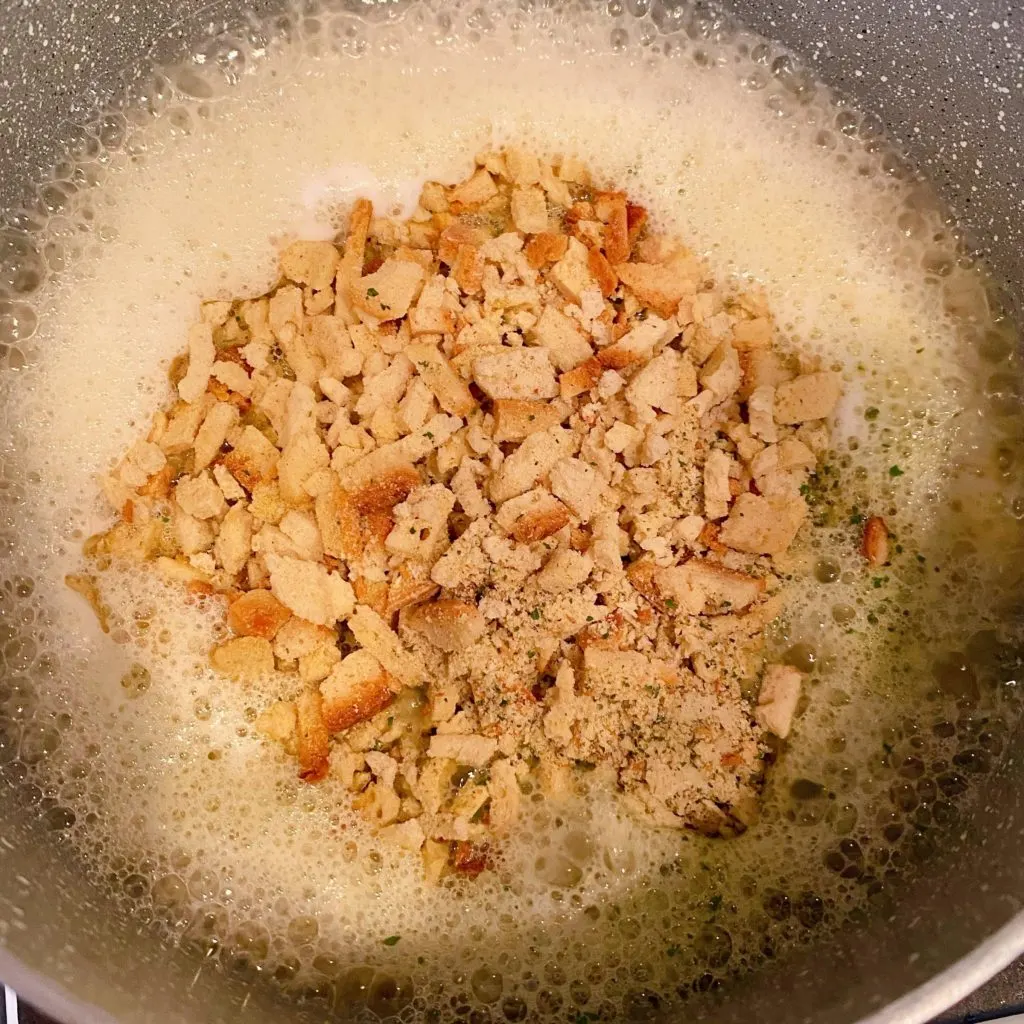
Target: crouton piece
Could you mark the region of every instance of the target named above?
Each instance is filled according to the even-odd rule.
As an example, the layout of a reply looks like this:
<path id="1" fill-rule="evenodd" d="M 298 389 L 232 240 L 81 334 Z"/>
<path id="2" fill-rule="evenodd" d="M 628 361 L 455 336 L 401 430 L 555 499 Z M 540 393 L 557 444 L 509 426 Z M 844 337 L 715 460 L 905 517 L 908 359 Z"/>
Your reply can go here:
<path id="1" fill-rule="evenodd" d="M 175 501 L 183 511 L 197 519 L 204 520 L 221 517 L 226 511 L 228 507 L 218 486 L 207 471 L 198 476 L 183 479 L 176 486 L 174 492 Z"/>
<path id="2" fill-rule="evenodd" d="M 287 556 L 268 554 L 266 558 L 273 595 L 296 615 L 311 622 L 323 625 L 330 625 L 350 614 L 354 606 L 354 596 L 351 586 L 336 573 L 329 572 L 324 565 Z"/>
<path id="3" fill-rule="evenodd" d="M 747 401 L 748 417 L 751 433 L 767 443 L 774 443 L 778 438 L 778 431 L 774 418 L 775 387 L 768 385 L 762 385 L 752 391 Z"/>
<path id="4" fill-rule="evenodd" d="M 588 253 L 588 269 L 596 282 L 601 296 L 607 298 L 613 294 L 618 284 L 618 278 L 612 266 L 601 251 L 595 247 L 590 249 Z"/>
<path id="5" fill-rule="evenodd" d="M 340 264 L 340 257 L 336 248 L 332 243 L 325 241 L 298 241 L 291 244 L 281 253 L 280 260 L 281 270 L 285 277 L 299 284 L 307 285 L 316 290 L 328 289 L 333 282 Z"/>
<path id="6" fill-rule="evenodd" d="M 268 314 L 268 324 L 279 341 L 287 337 L 294 337 L 304 324 L 304 313 L 302 289 L 292 286 L 284 286 L 277 289 L 269 299 Z"/>
<path id="7" fill-rule="evenodd" d="M 352 652 L 343 658 L 320 684 L 320 690 L 323 700 L 323 715 L 328 730 L 332 733 L 341 732 L 360 722 L 367 721 L 388 706 L 395 697 L 389 684 L 387 674 L 380 662 L 367 651 L 361 649 Z"/>
<path id="8" fill-rule="evenodd" d="M 490 737 L 471 734 L 435 734 L 430 737 L 427 756 L 433 758 L 444 758 L 469 767 L 484 767 L 497 752 L 497 740 Z"/>
<path id="9" fill-rule="evenodd" d="M 559 593 L 578 588 L 586 582 L 593 568 L 593 561 L 589 556 L 569 549 L 560 549 L 555 552 L 537 575 L 537 584 L 541 589 L 550 593 Z"/>
<path id="10" fill-rule="evenodd" d="M 363 420 L 368 419 L 381 407 L 394 408 L 402 397 L 415 371 L 413 363 L 406 353 L 400 351 L 385 369 L 363 381 L 363 391 L 355 403 L 355 411 Z"/>
<path id="11" fill-rule="evenodd" d="M 404 613 L 403 622 L 407 627 L 423 635 L 432 645 L 446 652 L 462 650 L 476 642 L 484 632 L 486 624 L 483 616 L 474 605 L 454 599 L 445 599 L 411 607 Z"/>
<path id="12" fill-rule="evenodd" d="M 567 235 L 545 231 L 534 235 L 526 244 L 523 251 L 529 265 L 535 269 L 539 269 L 549 263 L 553 263 L 561 259 L 567 251 L 569 239 Z"/>
<path id="13" fill-rule="evenodd" d="M 490 482 L 490 495 L 493 500 L 500 503 L 525 492 L 537 484 L 568 452 L 571 446 L 571 433 L 560 427 L 552 427 L 548 431 L 531 434 L 504 461 Z"/>
<path id="14" fill-rule="evenodd" d="M 309 350 L 320 358 L 324 365 L 324 375 L 339 382 L 359 374 L 364 360 L 364 354 L 353 346 L 351 333 L 342 320 L 332 316 L 313 316 L 307 320 L 304 328 L 306 340 Z"/>
<path id="15" fill-rule="evenodd" d="M 461 244 L 458 248 L 454 259 L 451 265 L 451 276 L 459 286 L 462 292 L 467 295 L 478 295 L 482 289 L 486 262 L 483 254 L 477 246 L 469 244 Z"/>
<path id="16" fill-rule="evenodd" d="M 481 462 L 471 459 L 464 459 L 451 480 L 451 490 L 462 509 L 469 517 L 474 519 L 488 516 L 491 511 L 491 504 L 483 495 L 477 480 L 487 477 L 488 471 Z"/>
<path id="17" fill-rule="evenodd" d="M 244 488 L 251 492 L 258 484 L 268 482 L 276 478 L 280 456 L 279 450 L 255 427 L 246 425 L 232 443 L 232 450 L 224 458 L 224 465 Z"/>
<path id="18" fill-rule="evenodd" d="M 589 254 L 587 248 L 574 237 L 568 240 L 566 254 L 549 270 L 549 278 L 566 300 L 582 306 L 583 296 L 589 291 L 598 291 L 598 285 L 589 268 Z"/>
<path id="19" fill-rule="evenodd" d="M 802 675 L 798 670 L 787 665 L 769 664 L 766 668 L 762 681 L 757 704 L 754 713 L 755 719 L 761 727 L 783 739 L 788 737 L 800 694 Z"/>
<path id="20" fill-rule="evenodd" d="M 514 399 L 525 400 L 550 399 L 558 395 L 558 386 L 548 350 L 544 348 L 511 348 L 476 356 L 472 364 L 473 377 L 477 385 L 492 399 Z"/>
<path id="21" fill-rule="evenodd" d="M 734 460 L 724 452 L 714 449 L 708 453 L 703 470 L 704 498 L 704 515 L 709 520 L 721 519 L 728 515 L 731 498 L 730 485 L 730 473 L 734 466 Z"/>
<path id="22" fill-rule="evenodd" d="M 769 317 L 758 317 L 753 319 L 739 320 L 733 327 L 733 345 L 739 351 L 743 352 L 755 349 L 766 349 L 771 347 L 773 340 L 773 326 Z"/>
<path id="23" fill-rule="evenodd" d="M 209 550 L 213 543 L 214 537 L 214 532 L 209 522 L 195 518 L 184 511 L 179 505 L 174 505 L 172 523 L 175 539 L 183 554 L 187 556 L 200 552 Z"/>
<path id="24" fill-rule="evenodd" d="M 196 434 L 208 412 L 215 402 L 213 396 L 204 392 L 194 403 L 179 402 L 174 408 L 166 427 L 157 442 L 166 455 L 173 455 L 183 453 L 193 446 Z"/>
<path id="25" fill-rule="evenodd" d="M 225 498 L 229 502 L 244 501 L 247 497 L 246 492 L 230 473 L 223 464 L 216 464 L 212 470 L 213 477 Z"/>
<path id="26" fill-rule="evenodd" d="M 515 147 L 507 147 L 504 152 L 507 171 L 509 179 L 516 185 L 526 186 L 536 184 L 540 178 L 540 162 L 536 155 Z"/>
<path id="27" fill-rule="evenodd" d="M 389 257 L 377 271 L 361 278 L 350 286 L 351 301 L 357 309 L 379 320 L 396 320 L 404 317 L 419 294 L 426 276 L 422 267 L 415 263 Z"/>
<path id="28" fill-rule="evenodd" d="M 103 602 L 95 577 L 88 574 L 69 574 L 64 577 L 65 586 L 84 597 L 95 615 L 102 632 L 106 634 L 110 632 L 110 610 Z"/>
<path id="29" fill-rule="evenodd" d="M 279 488 L 275 480 L 264 483 L 257 483 L 253 488 L 249 508 L 254 518 L 266 523 L 277 524 L 287 511 L 288 507 L 281 498 Z"/>
<path id="30" fill-rule="evenodd" d="M 243 504 L 239 503 L 229 508 L 221 524 L 220 530 L 214 543 L 213 548 L 217 561 L 230 576 L 234 576 L 245 567 L 251 549 L 252 517 Z"/>
<path id="31" fill-rule="evenodd" d="M 310 782 L 318 781 L 326 777 L 329 767 L 330 738 L 323 714 L 323 699 L 318 689 L 312 688 L 304 691 L 296 700 L 297 723 L 296 727 L 297 747 L 301 779 Z"/>
<path id="32" fill-rule="evenodd" d="M 235 635 L 245 637 L 249 636 L 261 638 L 272 641 L 285 623 L 292 617 L 292 613 L 266 589 L 255 589 L 242 594 L 229 605 L 227 618 L 228 624 Z"/>
<path id="33" fill-rule="evenodd" d="M 448 195 L 450 209 L 456 214 L 477 209 L 492 199 L 499 193 L 493 179 L 486 169 L 481 167 L 470 177 L 452 189 Z"/>
<path id="34" fill-rule="evenodd" d="M 593 353 L 591 346 L 573 321 L 553 305 L 546 305 L 533 331 L 532 343 L 544 347 L 549 352 L 551 361 L 560 372 L 570 370 L 591 357 Z"/>
<path id="35" fill-rule="evenodd" d="M 776 422 L 783 424 L 796 424 L 811 420 L 825 419 L 832 414 L 841 394 L 841 377 L 837 372 L 828 371 L 801 375 L 793 380 L 780 383 L 775 392 L 774 414 Z"/>
<path id="36" fill-rule="evenodd" d="M 430 579 L 430 567 L 422 563 L 409 561 L 402 564 L 391 573 L 383 609 L 377 608 L 369 601 L 360 599 L 357 592 L 357 598 L 363 603 L 368 604 L 388 619 L 395 613 L 406 607 L 434 599 L 440 587 Z"/>
<path id="37" fill-rule="evenodd" d="M 695 368 L 687 355 L 670 348 L 666 348 L 638 371 L 626 387 L 626 399 L 636 408 L 652 408 L 675 415 L 681 407 L 682 399 L 692 397 L 697 394 L 697 381 Z"/>
<path id="38" fill-rule="evenodd" d="M 359 605 L 347 623 L 360 645 L 369 651 L 400 684 L 410 686 L 422 685 L 427 679 L 426 670 L 418 656 L 404 648 L 398 637 L 389 627 L 382 617 L 367 606 Z"/>
<path id="39" fill-rule="evenodd" d="M 628 260 L 631 247 L 626 196 L 620 192 L 598 194 L 595 203 L 595 210 L 599 218 L 604 224 L 603 247 L 605 255 L 611 264 L 620 264 Z"/>
<path id="40" fill-rule="evenodd" d="M 712 391 L 717 404 L 725 401 L 734 395 L 738 389 L 741 381 L 741 374 L 738 356 L 735 350 L 729 342 L 721 342 L 703 366 L 699 374 L 699 379 L 702 386 Z"/>
<path id="41" fill-rule="evenodd" d="M 665 263 L 619 263 L 614 267 L 619 278 L 634 294 L 643 305 L 652 309 L 660 316 L 667 319 L 676 315 L 681 300 L 694 294 L 701 275 L 696 259 L 684 251 L 679 251 Z"/>
<path id="42" fill-rule="evenodd" d="M 341 654 L 332 631 L 332 636 L 319 644 L 311 651 L 301 656 L 298 660 L 298 672 L 300 680 L 306 684 L 319 683 L 328 677 L 332 671 L 341 662 Z"/>
<path id="43" fill-rule="evenodd" d="M 216 351 L 213 341 L 212 326 L 208 323 L 200 323 L 192 326 L 188 333 L 188 368 L 185 375 L 178 384 L 179 398 L 188 403 L 196 402 L 206 390 L 216 357 Z"/>
<path id="44" fill-rule="evenodd" d="M 621 420 L 614 423 L 605 433 L 604 442 L 605 447 L 617 454 L 628 452 L 635 452 L 642 439 L 642 431 Z"/>
<path id="45" fill-rule="evenodd" d="M 570 457 L 560 460 L 550 469 L 550 485 L 553 494 L 568 506 L 571 511 L 584 523 L 588 522 L 600 506 L 603 490 L 603 484 L 597 472 L 593 467 L 579 459 Z"/>
<path id="46" fill-rule="evenodd" d="M 512 828 L 518 817 L 521 800 L 521 795 L 515 766 L 506 758 L 500 758 L 490 766 L 487 790 L 490 799 L 489 816 L 490 827 L 499 835 L 507 834 Z"/>
<path id="47" fill-rule="evenodd" d="M 337 640 L 337 633 L 335 629 L 312 623 L 289 613 L 289 617 L 280 627 L 272 643 L 275 658 L 286 663 L 294 662 L 307 655 L 326 643 L 334 644 Z"/>
<path id="48" fill-rule="evenodd" d="M 165 453 L 157 444 L 141 439 L 133 445 L 126 454 L 118 473 L 121 480 L 130 488 L 141 488 L 151 476 L 161 471 L 167 464 Z M 197 470 L 203 468 L 197 466 Z"/>
<path id="49" fill-rule="evenodd" d="M 455 495 L 444 484 L 434 484 L 419 487 L 410 493 L 405 501 L 394 508 L 394 526 L 385 540 L 385 548 L 388 552 L 432 564 L 449 545 L 447 522 L 455 503 Z"/>
<path id="50" fill-rule="evenodd" d="M 871 566 L 875 567 L 887 564 L 889 560 L 889 533 L 884 518 L 877 516 L 869 516 L 865 522 L 862 537 L 861 552 Z"/>
<path id="51" fill-rule="evenodd" d="M 281 519 L 279 525 L 280 531 L 289 539 L 298 557 L 311 561 L 320 561 L 324 554 L 320 534 L 314 515 L 310 512 L 291 509 Z"/>
<path id="52" fill-rule="evenodd" d="M 596 387 L 606 369 L 597 357 L 588 360 L 571 370 L 562 373 L 559 378 L 559 389 L 562 399 L 570 400 Z"/>
<path id="53" fill-rule="evenodd" d="M 420 376 L 431 390 L 441 408 L 453 415 L 466 417 L 476 408 L 477 403 L 467 385 L 456 373 L 449 362 L 435 345 L 418 343 L 407 346 L 406 353 Z"/>
<path id="54" fill-rule="evenodd" d="M 570 523 L 571 515 L 569 509 L 559 500 L 545 491 L 541 491 L 537 499 L 530 502 L 528 507 L 518 514 L 508 528 L 512 538 L 521 543 L 534 543 L 553 535 Z M 499 513 L 520 499 L 514 499 L 502 507 Z"/>
<path id="55" fill-rule="evenodd" d="M 737 498 L 733 505 L 728 518 L 720 530 L 719 541 L 725 546 L 750 553 L 776 555 L 786 551 L 795 537 L 806 515 L 806 504 L 801 498 L 787 495 L 760 496 L 745 492 Z"/>
<path id="56" fill-rule="evenodd" d="M 353 205 L 349 216 L 346 239 L 337 275 L 337 290 L 340 297 L 345 292 L 346 287 L 361 276 L 364 263 L 366 243 L 373 218 L 373 205 L 368 199 L 357 199 Z"/>
<path id="57" fill-rule="evenodd" d="M 294 755 L 297 751 L 297 711 L 294 701 L 278 701 L 262 712 L 256 719 L 255 728 L 263 736 L 282 745 L 288 753 Z"/>
<path id="58" fill-rule="evenodd" d="M 497 443 L 512 441 L 521 441 L 531 434 L 546 430 L 561 423 L 565 417 L 568 410 L 558 402 L 551 403 L 536 401 L 509 399 L 500 399 L 493 402 L 494 428 L 493 440 Z"/>
<path id="59" fill-rule="evenodd" d="M 264 677 L 274 671 L 274 662 L 271 644 L 266 638 L 254 636 L 243 636 L 229 640 L 213 649 L 210 656 L 211 665 L 216 671 L 237 681 L 251 681 Z"/>
<path id="60" fill-rule="evenodd" d="M 742 351 L 738 349 L 743 377 L 740 398 L 747 398 L 758 388 L 766 386 L 773 388 L 782 382 L 792 379 L 793 373 L 786 367 L 777 353 L 770 349 L 757 349 Z"/>
<path id="61" fill-rule="evenodd" d="M 511 201 L 511 216 L 516 229 L 524 234 L 537 234 L 548 231 L 548 219 L 545 195 L 544 190 L 534 185 L 516 187 L 512 190 Z"/>
<path id="62" fill-rule="evenodd" d="M 655 316 L 650 316 L 639 322 L 616 342 L 602 350 L 598 357 L 603 367 L 613 369 L 621 369 L 636 363 L 643 363 L 651 359 L 656 347 L 672 337 L 677 331 L 677 326 L 674 320 L 665 320 Z"/>
<path id="63" fill-rule="evenodd" d="M 311 503 L 311 497 L 305 487 L 307 480 L 317 472 L 327 468 L 331 462 L 327 449 L 314 432 L 300 433 L 290 441 L 281 453 L 277 466 L 279 487 L 282 500 L 287 504 L 294 507 L 303 507 Z"/>
<path id="64" fill-rule="evenodd" d="M 717 614 L 743 611 L 761 596 L 766 586 L 765 581 L 705 560 L 694 558 L 682 565 L 656 570 L 653 574 L 653 582 L 667 610 L 692 614 Z"/>
<path id="65" fill-rule="evenodd" d="M 344 559 L 354 559 L 362 552 L 363 544 L 359 512 L 350 496 L 337 486 L 317 496 L 314 507 L 316 519 L 325 553 L 333 557 Z"/>
<path id="66" fill-rule="evenodd" d="M 426 382 L 422 377 L 416 377 L 409 384 L 397 410 L 397 421 L 400 427 L 404 432 L 409 433 L 419 430 L 436 409 L 433 392 Z"/>
<path id="67" fill-rule="evenodd" d="M 206 468 L 218 454 L 227 437 L 229 431 L 238 420 L 238 410 L 234 405 L 218 401 L 208 413 L 195 438 L 194 471 L 198 472 Z"/>

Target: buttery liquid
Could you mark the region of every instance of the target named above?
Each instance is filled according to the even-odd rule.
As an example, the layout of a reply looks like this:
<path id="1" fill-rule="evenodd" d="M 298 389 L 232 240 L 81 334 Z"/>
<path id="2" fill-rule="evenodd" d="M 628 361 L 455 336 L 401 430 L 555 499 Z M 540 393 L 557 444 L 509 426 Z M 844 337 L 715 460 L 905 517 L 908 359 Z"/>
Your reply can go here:
<path id="1" fill-rule="evenodd" d="M 247 964 L 301 989 L 387 1013 L 434 1010 L 451 1020 L 486 1005 L 500 1019 L 623 1012 L 640 990 L 668 1005 L 833 927 L 906 878 L 955 822 L 974 778 L 996 763 L 1016 707 L 1012 674 L 1017 639 L 1002 627 L 1021 584 L 1023 500 L 1011 479 L 1024 433 L 1013 329 L 990 308 L 986 279 L 961 256 L 944 213 L 862 121 L 770 43 L 688 9 L 635 4 L 553 11 L 437 2 L 369 8 L 365 18 L 304 4 L 302 14 L 210 40 L 186 64 L 154 74 L 132 104 L 96 123 L 89 144 L 62 164 L 4 236 L 0 299 L 2 488 L 0 760 L 11 776 L 36 785 L 46 821 L 112 889 L 174 938 L 229 966 Z M 815 520 L 793 565 L 790 609 L 770 640 L 773 653 L 810 672 L 802 714 L 769 780 L 761 824 L 731 842 L 656 831 L 626 815 L 597 779 L 565 806 L 530 795 L 519 831 L 491 873 L 430 889 L 417 861 L 376 840 L 336 786 L 300 784 L 291 761 L 256 738 L 252 724 L 267 697 L 211 674 L 206 653 L 224 628 L 215 612 L 185 601 L 142 571 L 113 571 L 102 586 L 117 623 L 108 637 L 62 577 L 81 568 L 81 541 L 109 522 L 96 480 L 140 434 L 169 392 L 165 374 L 204 298 L 260 293 L 275 281 L 277 245 L 291 238 L 333 237 L 352 198 L 368 194 L 380 212 L 409 211 L 424 179 L 458 180 L 479 150 L 507 143 L 579 156 L 705 257 L 715 275 L 760 283 L 788 342 L 846 375 L 829 465 L 812 487 Z M 870 571 L 858 552 L 861 517 L 882 514 L 894 533 L 892 566 Z"/>

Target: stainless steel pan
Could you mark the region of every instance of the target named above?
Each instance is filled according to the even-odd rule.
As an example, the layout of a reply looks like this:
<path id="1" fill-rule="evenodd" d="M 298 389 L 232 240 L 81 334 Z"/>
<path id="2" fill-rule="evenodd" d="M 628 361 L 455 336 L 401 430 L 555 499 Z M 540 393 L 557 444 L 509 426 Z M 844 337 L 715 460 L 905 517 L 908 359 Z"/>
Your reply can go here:
<path id="1" fill-rule="evenodd" d="M 833 0 L 737 0 L 730 6 L 750 27 L 787 45 L 807 60 L 816 75 L 851 96 L 927 172 L 1006 287 L 1009 301 L 1019 300 L 1024 270 L 1024 7 L 994 0 L 965 0 L 838 3 Z M 914 885 L 902 891 L 874 919 L 797 953 L 692 1009 L 691 1019 L 844 1022 L 856 1020 L 910 1024 L 931 1018 L 1024 952 L 1024 771 L 1022 738 L 1018 735 L 962 828 Z M 106 894 L 88 885 L 61 847 L 48 838 L 22 793 L 0 776 L 0 977 L 39 1007 L 68 1022 L 280 1020 L 286 1008 L 278 995 L 247 980 L 202 969 L 182 953 L 161 947 L 143 924 L 126 919 Z M 191 41 L 244 6 L 232 0 L 204 4 L 197 0 L 5 0 L 0 8 L 0 208 L 17 207 L 30 183 L 52 166 L 70 135 L 150 61 L 184 55 Z M 287 1006 L 288 1019 L 315 1019 L 313 1011 Z M 269 13 L 274 0 L 256 0 L 258 12 Z"/>

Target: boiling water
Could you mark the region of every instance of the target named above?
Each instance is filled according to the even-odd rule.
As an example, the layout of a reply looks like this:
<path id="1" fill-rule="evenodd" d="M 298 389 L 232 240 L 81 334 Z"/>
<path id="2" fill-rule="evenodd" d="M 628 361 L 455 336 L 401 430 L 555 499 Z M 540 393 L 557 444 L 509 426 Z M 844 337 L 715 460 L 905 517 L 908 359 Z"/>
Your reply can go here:
<path id="1" fill-rule="evenodd" d="M 962 255 L 943 213 L 882 141 L 773 45 L 683 7 L 554 11 L 423 3 L 390 5 L 360 17 L 318 9 L 215 38 L 186 64 L 154 75 L 122 111 L 106 115 L 2 237 L 3 590 L 0 762 L 39 801 L 46 821 L 133 910 L 218 963 L 256 967 L 305 992 L 387 1013 L 433 1010 L 452 1019 L 488 1005 L 495 1017 L 601 1015 L 682 999 L 859 913 L 905 879 L 955 822 L 972 780 L 996 762 L 1016 708 L 1010 672 L 1017 638 L 999 632 L 1020 589 L 1023 501 L 1010 480 L 1024 434 L 1012 329 L 991 309 L 985 280 Z M 599 778 L 564 806 L 530 796 L 518 836 L 479 880 L 425 888 L 417 861 L 376 843 L 336 787 L 299 784 L 290 761 L 255 738 L 252 723 L 268 696 L 212 676 L 205 655 L 223 627 L 214 611 L 166 592 L 144 573 L 114 573 L 103 585 L 116 625 L 108 637 L 61 579 L 79 567 L 81 540 L 108 521 L 96 482 L 167 398 L 166 370 L 203 298 L 258 293 L 274 282 L 276 245 L 292 237 L 332 237 L 349 198 L 369 193 L 380 211 L 408 209 L 425 177 L 457 180 L 479 150 L 507 142 L 583 157 L 603 180 L 623 186 L 707 259 L 715 275 L 760 282 L 790 343 L 844 371 L 847 382 L 828 466 L 811 488 L 816 523 L 792 568 L 792 607 L 771 641 L 775 654 L 810 672 L 803 714 L 771 777 L 760 825 L 728 843 L 653 831 L 623 815 Z M 884 514 L 895 536 L 892 567 L 869 572 L 857 551 L 861 518 Z"/>

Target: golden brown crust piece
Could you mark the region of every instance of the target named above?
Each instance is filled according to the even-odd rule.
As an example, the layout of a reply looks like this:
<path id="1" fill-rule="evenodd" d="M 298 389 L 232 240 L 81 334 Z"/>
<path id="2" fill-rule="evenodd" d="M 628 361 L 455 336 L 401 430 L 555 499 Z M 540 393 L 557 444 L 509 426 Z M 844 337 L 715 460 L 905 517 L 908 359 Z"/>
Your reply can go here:
<path id="1" fill-rule="evenodd" d="M 293 614 L 268 590 L 256 589 L 242 594 L 230 604 L 228 611 L 228 625 L 237 636 L 261 637 L 272 641 L 280 629 Z"/>

